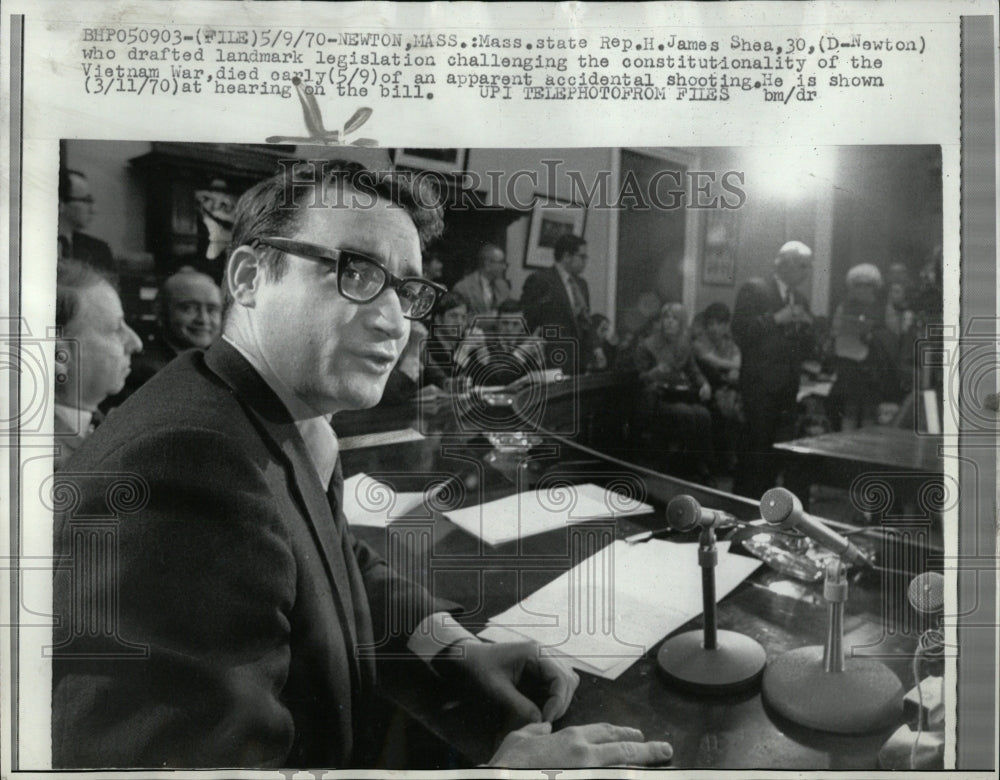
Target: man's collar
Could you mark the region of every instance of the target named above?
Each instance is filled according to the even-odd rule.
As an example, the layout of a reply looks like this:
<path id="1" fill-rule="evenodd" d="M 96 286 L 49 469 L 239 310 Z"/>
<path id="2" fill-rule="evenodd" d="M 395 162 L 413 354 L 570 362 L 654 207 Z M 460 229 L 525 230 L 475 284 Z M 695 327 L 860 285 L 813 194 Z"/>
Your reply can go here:
<path id="1" fill-rule="evenodd" d="M 264 362 L 224 335 L 221 338 L 247 360 L 265 382 L 278 397 L 289 413 L 305 444 L 322 485 L 327 486 L 333 474 L 339 451 L 337 439 L 330 422 L 331 415 L 322 414 L 303 401 Z"/>
<path id="2" fill-rule="evenodd" d="M 72 407 L 56 402 L 54 405 L 54 412 L 62 421 L 68 425 L 71 430 L 76 430 L 82 434 L 86 433 L 90 426 L 95 412 Z"/>

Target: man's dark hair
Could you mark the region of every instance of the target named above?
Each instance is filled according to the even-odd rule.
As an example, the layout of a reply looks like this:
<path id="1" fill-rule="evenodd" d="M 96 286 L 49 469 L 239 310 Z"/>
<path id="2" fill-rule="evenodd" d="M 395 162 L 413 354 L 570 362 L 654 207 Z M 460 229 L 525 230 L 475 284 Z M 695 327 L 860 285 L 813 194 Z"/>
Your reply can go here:
<path id="1" fill-rule="evenodd" d="M 59 168 L 58 195 L 60 202 L 67 202 L 72 196 L 72 176 L 76 176 L 84 179 L 88 178 L 81 172 L 73 169 L 63 168 Z"/>
<path id="2" fill-rule="evenodd" d="M 556 262 L 561 262 L 564 256 L 576 254 L 581 246 L 587 243 L 583 238 L 572 234 L 564 234 L 559 236 L 554 245 L 553 251 L 553 255 Z"/>
<path id="3" fill-rule="evenodd" d="M 77 314 L 79 310 L 80 300 L 80 293 L 85 289 L 104 283 L 110 284 L 114 288 L 114 282 L 91 266 L 78 260 L 70 259 L 60 259 L 57 264 L 56 289 L 56 307 L 55 324 L 58 329 L 64 330 Z"/>
<path id="4" fill-rule="evenodd" d="M 358 203 L 374 202 L 375 198 L 384 199 L 404 209 L 412 220 L 418 232 L 421 248 L 444 231 L 439 195 L 430 190 L 431 183 L 424 177 L 413 177 L 400 172 L 371 170 L 358 163 L 344 160 L 307 160 L 284 166 L 281 172 L 257 184 L 241 196 L 236 206 L 228 254 L 265 236 L 291 237 L 298 225 L 305 208 L 344 208 L 349 201 L 343 195 L 345 188 L 355 190 L 359 195 Z M 268 281 L 279 281 L 287 268 L 287 259 L 282 251 L 266 247 L 261 250 L 261 265 Z M 224 285 L 224 316 L 231 306 L 232 298 L 227 279 Z M 304 167 L 314 170 L 318 167 L 323 175 L 303 182 Z M 337 192 L 328 201 L 325 196 L 328 192 Z"/>
<path id="5" fill-rule="evenodd" d="M 712 322 L 727 324 L 731 321 L 731 313 L 728 306 L 724 303 L 720 302 L 714 302 L 705 308 L 701 316 L 702 322 L 706 325 Z"/>

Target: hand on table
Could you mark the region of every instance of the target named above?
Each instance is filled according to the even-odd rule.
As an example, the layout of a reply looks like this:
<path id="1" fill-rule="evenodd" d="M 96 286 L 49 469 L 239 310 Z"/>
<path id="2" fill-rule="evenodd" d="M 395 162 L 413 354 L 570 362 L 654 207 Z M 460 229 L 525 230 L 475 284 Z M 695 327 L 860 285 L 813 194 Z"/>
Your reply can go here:
<path id="1" fill-rule="evenodd" d="M 491 704 L 502 709 L 511 728 L 525 724 L 556 720 L 566 712 L 579 682 L 579 677 L 568 665 L 556 659 L 540 655 L 540 647 L 534 642 L 500 643 L 496 644 L 468 641 L 448 647 L 434 663 L 434 668 L 444 676 L 458 678 L 475 692 L 486 697 Z M 533 693 L 538 701 L 534 701 L 524 692 Z"/>
<path id="2" fill-rule="evenodd" d="M 672 758 L 672 746 L 665 742 L 646 742 L 642 733 L 637 729 L 602 723 L 573 726 L 554 733 L 550 723 L 532 723 L 507 735 L 488 765 L 492 767 L 526 768 L 555 767 L 564 768 L 606 766 L 647 766 L 665 763 Z"/>
<path id="3" fill-rule="evenodd" d="M 709 383 L 704 382 L 699 389 L 699 397 L 702 402 L 706 402 L 710 400 L 712 396 L 712 391 L 711 387 Z"/>

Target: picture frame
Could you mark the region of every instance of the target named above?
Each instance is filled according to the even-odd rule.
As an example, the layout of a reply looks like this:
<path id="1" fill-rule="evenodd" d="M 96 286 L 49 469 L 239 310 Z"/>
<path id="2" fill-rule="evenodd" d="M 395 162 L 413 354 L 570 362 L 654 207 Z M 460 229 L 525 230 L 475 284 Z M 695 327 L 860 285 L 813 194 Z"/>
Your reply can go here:
<path id="1" fill-rule="evenodd" d="M 739 216 L 737 210 L 717 209 L 706 213 L 702 254 L 702 282 L 707 285 L 729 287 L 735 286 L 739 224 Z"/>
<path id="2" fill-rule="evenodd" d="M 550 267 L 554 261 L 553 251 L 556 240 L 563 234 L 570 233 L 583 237 L 585 231 L 587 211 L 586 206 L 572 201 L 544 196 L 539 196 L 535 201 L 532 208 L 523 265 L 526 269 L 541 269 Z"/>
<path id="3" fill-rule="evenodd" d="M 429 170 L 460 177 L 466 172 L 468 153 L 468 148 L 439 148 L 427 149 L 405 148 L 395 148 L 393 152 L 393 162 L 395 166 L 421 170 Z"/>

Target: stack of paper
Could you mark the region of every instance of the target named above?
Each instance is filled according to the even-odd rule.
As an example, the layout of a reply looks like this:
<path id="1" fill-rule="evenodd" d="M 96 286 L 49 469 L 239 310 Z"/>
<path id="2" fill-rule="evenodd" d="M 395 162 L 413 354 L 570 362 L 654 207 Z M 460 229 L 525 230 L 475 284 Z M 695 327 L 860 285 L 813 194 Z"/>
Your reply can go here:
<path id="1" fill-rule="evenodd" d="M 651 506 L 616 492 L 612 492 L 593 484 L 559 486 L 548 489 L 527 491 L 483 504 L 446 512 L 446 517 L 456 525 L 491 545 L 497 545 L 579 523 L 602 518 L 615 518 L 652 512 Z"/>
<path id="2" fill-rule="evenodd" d="M 583 561 L 502 614 L 492 618 L 479 636 L 490 641 L 514 641 L 535 640 L 550 654 L 563 657 L 574 667 L 606 679 L 615 679 L 664 637 L 702 612 L 701 572 L 697 559 L 697 544 L 655 540 L 632 546 L 619 540 Z M 762 563 L 756 559 L 728 554 L 729 542 L 719 542 L 719 562 L 715 570 L 717 598 L 722 599 Z"/>

